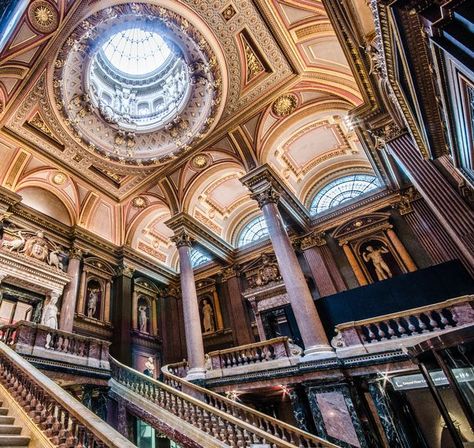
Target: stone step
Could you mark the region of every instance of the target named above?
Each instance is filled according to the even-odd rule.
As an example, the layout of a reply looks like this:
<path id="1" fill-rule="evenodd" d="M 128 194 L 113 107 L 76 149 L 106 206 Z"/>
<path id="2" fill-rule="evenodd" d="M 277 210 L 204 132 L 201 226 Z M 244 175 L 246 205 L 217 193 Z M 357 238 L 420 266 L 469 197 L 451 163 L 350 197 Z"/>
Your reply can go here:
<path id="1" fill-rule="evenodd" d="M 9 410 L 8 408 L 0 407 L 0 415 L 8 415 Z"/>
<path id="2" fill-rule="evenodd" d="M 19 426 L 12 425 L 8 425 L 0 424 L 0 435 L 6 435 L 4 434 L 13 435 L 17 435 L 21 434 L 22 428 Z"/>
<path id="3" fill-rule="evenodd" d="M 30 438 L 25 436 L 15 435 L 0 435 L 0 447 L 28 447 L 30 440 Z"/>
<path id="4" fill-rule="evenodd" d="M 15 417 L 7 416 L 0 416 L 0 425 L 13 425 L 15 419 L 13 418 Z"/>

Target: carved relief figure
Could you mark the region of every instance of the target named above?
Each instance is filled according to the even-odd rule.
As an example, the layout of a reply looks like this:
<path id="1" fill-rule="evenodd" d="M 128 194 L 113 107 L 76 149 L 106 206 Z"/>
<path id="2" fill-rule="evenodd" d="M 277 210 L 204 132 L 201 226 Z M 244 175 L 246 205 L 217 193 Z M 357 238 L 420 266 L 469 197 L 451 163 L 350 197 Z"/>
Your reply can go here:
<path id="1" fill-rule="evenodd" d="M 46 240 L 42 231 L 38 231 L 33 237 L 28 238 L 23 249 L 19 252 L 24 252 L 26 255 L 41 261 L 45 261 L 48 256 L 48 244 Z"/>
<path id="2" fill-rule="evenodd" d="M 148 307 L 145 305 L 140 305 L 138 308 L 138 315 L 139 331 L 143 333 L 147 333 L 148 323 L 148 313 L 147 315 Z"/>
<path id="3" fill-rule="evenodd" d="M 41 319 L 41 324 L 49 327 L 54 329 L 58 329 L 58 323 L 57 318 L 58 312 L 58 308 L 56 304 L 58 299 L 53 296 L 45 307 L 44 306 L 43 313 Z"/>
<path id="4" fill-rule="evenodd" d="M 384 245 L 379 248 L 375 248 L 369 245 L 363 253 L 362 255 L 365 262 L 372 263 L 376 273 L 378 280 L 384 280 L 392 277 L 392 273 L 389 267 L 386 263 L 383 258 L 383 254 L 389 253 L 389 251 Z"/>
<path id="5" fill-rule="evenodd" d="M 203 318 L 202 323 L 203 323 L 204 333 L 210 333 L 215 331 L 214 318 L 214 312 L 212 307 L 207 299 L 203 300 L 202 314 Z"/>
<path id="6" fill-rule="evenodd" d="M 10 241 L 3 241 L 1 246 L 6 248 L 11 252 L 15 250 L 15 251 L 19 251 L 24 246 L 25 242 L 25 240 L 23 236 L 21 231 L 19 231 L 17 235 L 18 235 L 18 238 Z"/>

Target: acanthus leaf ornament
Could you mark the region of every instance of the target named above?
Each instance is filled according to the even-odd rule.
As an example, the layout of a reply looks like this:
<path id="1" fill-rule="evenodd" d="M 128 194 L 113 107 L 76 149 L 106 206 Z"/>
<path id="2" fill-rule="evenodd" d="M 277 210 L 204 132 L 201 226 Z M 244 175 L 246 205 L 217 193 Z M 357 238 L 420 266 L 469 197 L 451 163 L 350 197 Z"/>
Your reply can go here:
<path id="1" fill-rule="evenodd" d="M 175 243 L 176 247 L 179 248 L 184 246 L 191 247 L 192 245 L 193 240 L 189 233 L 184 229 L 181 229 L 174 233 L 176 234 L 171 238 L 171 241 Z"/>
<path id="2" fill-rule="evenodd" d="M 273 203 L 278 203 L 280 197 L 280 193 L 271 185 L 270 185 L 261 190 L 251 194 L 251 198 L 257 201 L 260 208 L 268 204 Z"/>

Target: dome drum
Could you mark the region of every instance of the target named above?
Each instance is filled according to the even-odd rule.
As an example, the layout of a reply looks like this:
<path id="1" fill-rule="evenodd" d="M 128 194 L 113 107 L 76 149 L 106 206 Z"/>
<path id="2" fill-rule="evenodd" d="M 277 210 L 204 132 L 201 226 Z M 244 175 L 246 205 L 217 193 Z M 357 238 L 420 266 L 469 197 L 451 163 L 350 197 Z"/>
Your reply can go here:
<path id="1" fill-rule="evenodd" d="M 94 13 L 78 25 L 58 53 L 53 85 L 59 110 L 72 135 L 90 151 L 100 155 L 108 162 L 136 166 L 159 164 L 171 160 L 205 135 L 214 124 L 222 99 L 222 76 L 215 54 L 200 32 L 181 16 L 162 7 L 143 3 L 112 6 Z"/>

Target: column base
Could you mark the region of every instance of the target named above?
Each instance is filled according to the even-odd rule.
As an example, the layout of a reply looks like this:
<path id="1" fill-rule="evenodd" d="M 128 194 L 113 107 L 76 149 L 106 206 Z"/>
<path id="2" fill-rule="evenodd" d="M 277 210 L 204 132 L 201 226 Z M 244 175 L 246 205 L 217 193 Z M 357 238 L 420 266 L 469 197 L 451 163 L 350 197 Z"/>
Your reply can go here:
<path id="1" fill-rule="evenodd" d="M 185 378 L 187 381 L 191 381 L 201 379 L 205 379 L 206 375 L 206 370 L 203 368 L 195 367 L 197 368 L 191 368 L 188 372 Z"/>
<path id="2" fill-rule="evenodd" d="M 315 345 L 317 346 L 312 346 L 305 349 L 304 354 L 300 359 L 301 362 L 305 362 L 309 361 L 336 358 L 337 356 L 335 352 L 331 346 L 327 345 Z"/>

